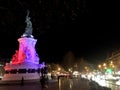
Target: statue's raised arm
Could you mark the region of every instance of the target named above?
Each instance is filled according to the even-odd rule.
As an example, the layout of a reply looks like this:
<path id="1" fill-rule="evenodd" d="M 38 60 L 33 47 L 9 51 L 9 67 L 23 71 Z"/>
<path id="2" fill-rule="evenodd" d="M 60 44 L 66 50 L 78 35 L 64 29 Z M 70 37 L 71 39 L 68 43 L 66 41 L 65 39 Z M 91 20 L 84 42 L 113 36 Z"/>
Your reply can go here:
<path id="1" fill-rule="evenodd" d="M 27 12 L 26 21 L 25 21 L 27 24 L 26 28 L 31 28 L 32 27 L 32 23 L 31 23 L 29 15 L 30 11 L 28 9 Z"/>

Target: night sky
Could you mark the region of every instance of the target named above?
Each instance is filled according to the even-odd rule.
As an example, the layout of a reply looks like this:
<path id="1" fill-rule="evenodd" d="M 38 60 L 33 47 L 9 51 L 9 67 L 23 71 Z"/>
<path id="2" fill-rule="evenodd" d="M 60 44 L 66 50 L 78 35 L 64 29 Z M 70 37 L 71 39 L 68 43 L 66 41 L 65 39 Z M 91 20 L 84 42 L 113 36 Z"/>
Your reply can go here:
<path id="1" fill-rule="evenodd" d="M 38 40 L 36 46 L 37 53 L 38 53 L 42 61 L 51 62 L 60 62 L 68 51 L 72 51 L 76 58 L 77 57 L 83 57 L 90 62 L 98 62 L 105 59 L 105 58 L 113 52 L 120 49 L 120 23 L 119 16 L 120 18 L 119 10 L 119 6 L 117 2 L 98 1 L 84 0 L 0 0 L 0 53 L 0 57 L 5 58 L 11 58 L 13 54 L 14 54 L 16 49 L 18 49 L 18 43 L 17 39 L 21 37 L 25 30 L 26 23 L 25 22 L 26 12 L 28 8 L 30 11 L 30 15 L 33 26 L 33 36 Z"/>

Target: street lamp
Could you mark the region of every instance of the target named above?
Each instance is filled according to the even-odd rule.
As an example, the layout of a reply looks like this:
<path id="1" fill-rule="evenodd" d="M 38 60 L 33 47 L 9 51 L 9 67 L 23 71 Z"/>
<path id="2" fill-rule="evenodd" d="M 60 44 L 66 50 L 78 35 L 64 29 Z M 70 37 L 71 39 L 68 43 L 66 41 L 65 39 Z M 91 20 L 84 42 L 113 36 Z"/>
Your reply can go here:
<path id="1" fill-rule="evenodd" d="M 106 63 L 104 63 L 103 65 L 105 68 L 106 64 Z"/>
<path id="2" fill-rule="evenodd" d="M 60 69 L 62 68 L 58 68 L 58 71 L 62 70 Z"/>
<path id="3" fill-rule="evenodd" d="M 101 69 L 101 65 L 98 65 L 98 68 Z"/>

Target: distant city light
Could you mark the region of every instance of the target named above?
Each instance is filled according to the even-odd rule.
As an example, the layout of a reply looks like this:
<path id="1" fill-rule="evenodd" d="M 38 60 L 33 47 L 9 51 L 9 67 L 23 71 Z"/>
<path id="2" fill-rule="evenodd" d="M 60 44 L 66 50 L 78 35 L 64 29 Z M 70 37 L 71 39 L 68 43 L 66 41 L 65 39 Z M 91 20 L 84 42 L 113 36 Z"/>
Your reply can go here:
<path id="1" fill-rule="evenodd" d="M 113 70 L 111 68 L 107 68 L 106 71 L 106 73 L 111 74 L 112 74 Z"/>

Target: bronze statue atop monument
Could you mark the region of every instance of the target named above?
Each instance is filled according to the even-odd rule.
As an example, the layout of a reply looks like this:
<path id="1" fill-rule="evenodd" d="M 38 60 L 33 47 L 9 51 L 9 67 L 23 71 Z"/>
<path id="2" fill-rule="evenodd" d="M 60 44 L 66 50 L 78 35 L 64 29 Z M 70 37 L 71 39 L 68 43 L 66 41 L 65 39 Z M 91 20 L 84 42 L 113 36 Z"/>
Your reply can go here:
<path id="1" fill-rule="evenodd" d="M 30 11 L 28 10 L 27 9 L 27 13 L 26 20 L 25 21 L 27 25 L 26 26 L 25 31 L 22 36 L 23 37 L 33 37 L 32 34 L 32 30 L 33 30 L 32 26 L 32 22 L 30 20 L 31 18 L 29 16 Z"/>

